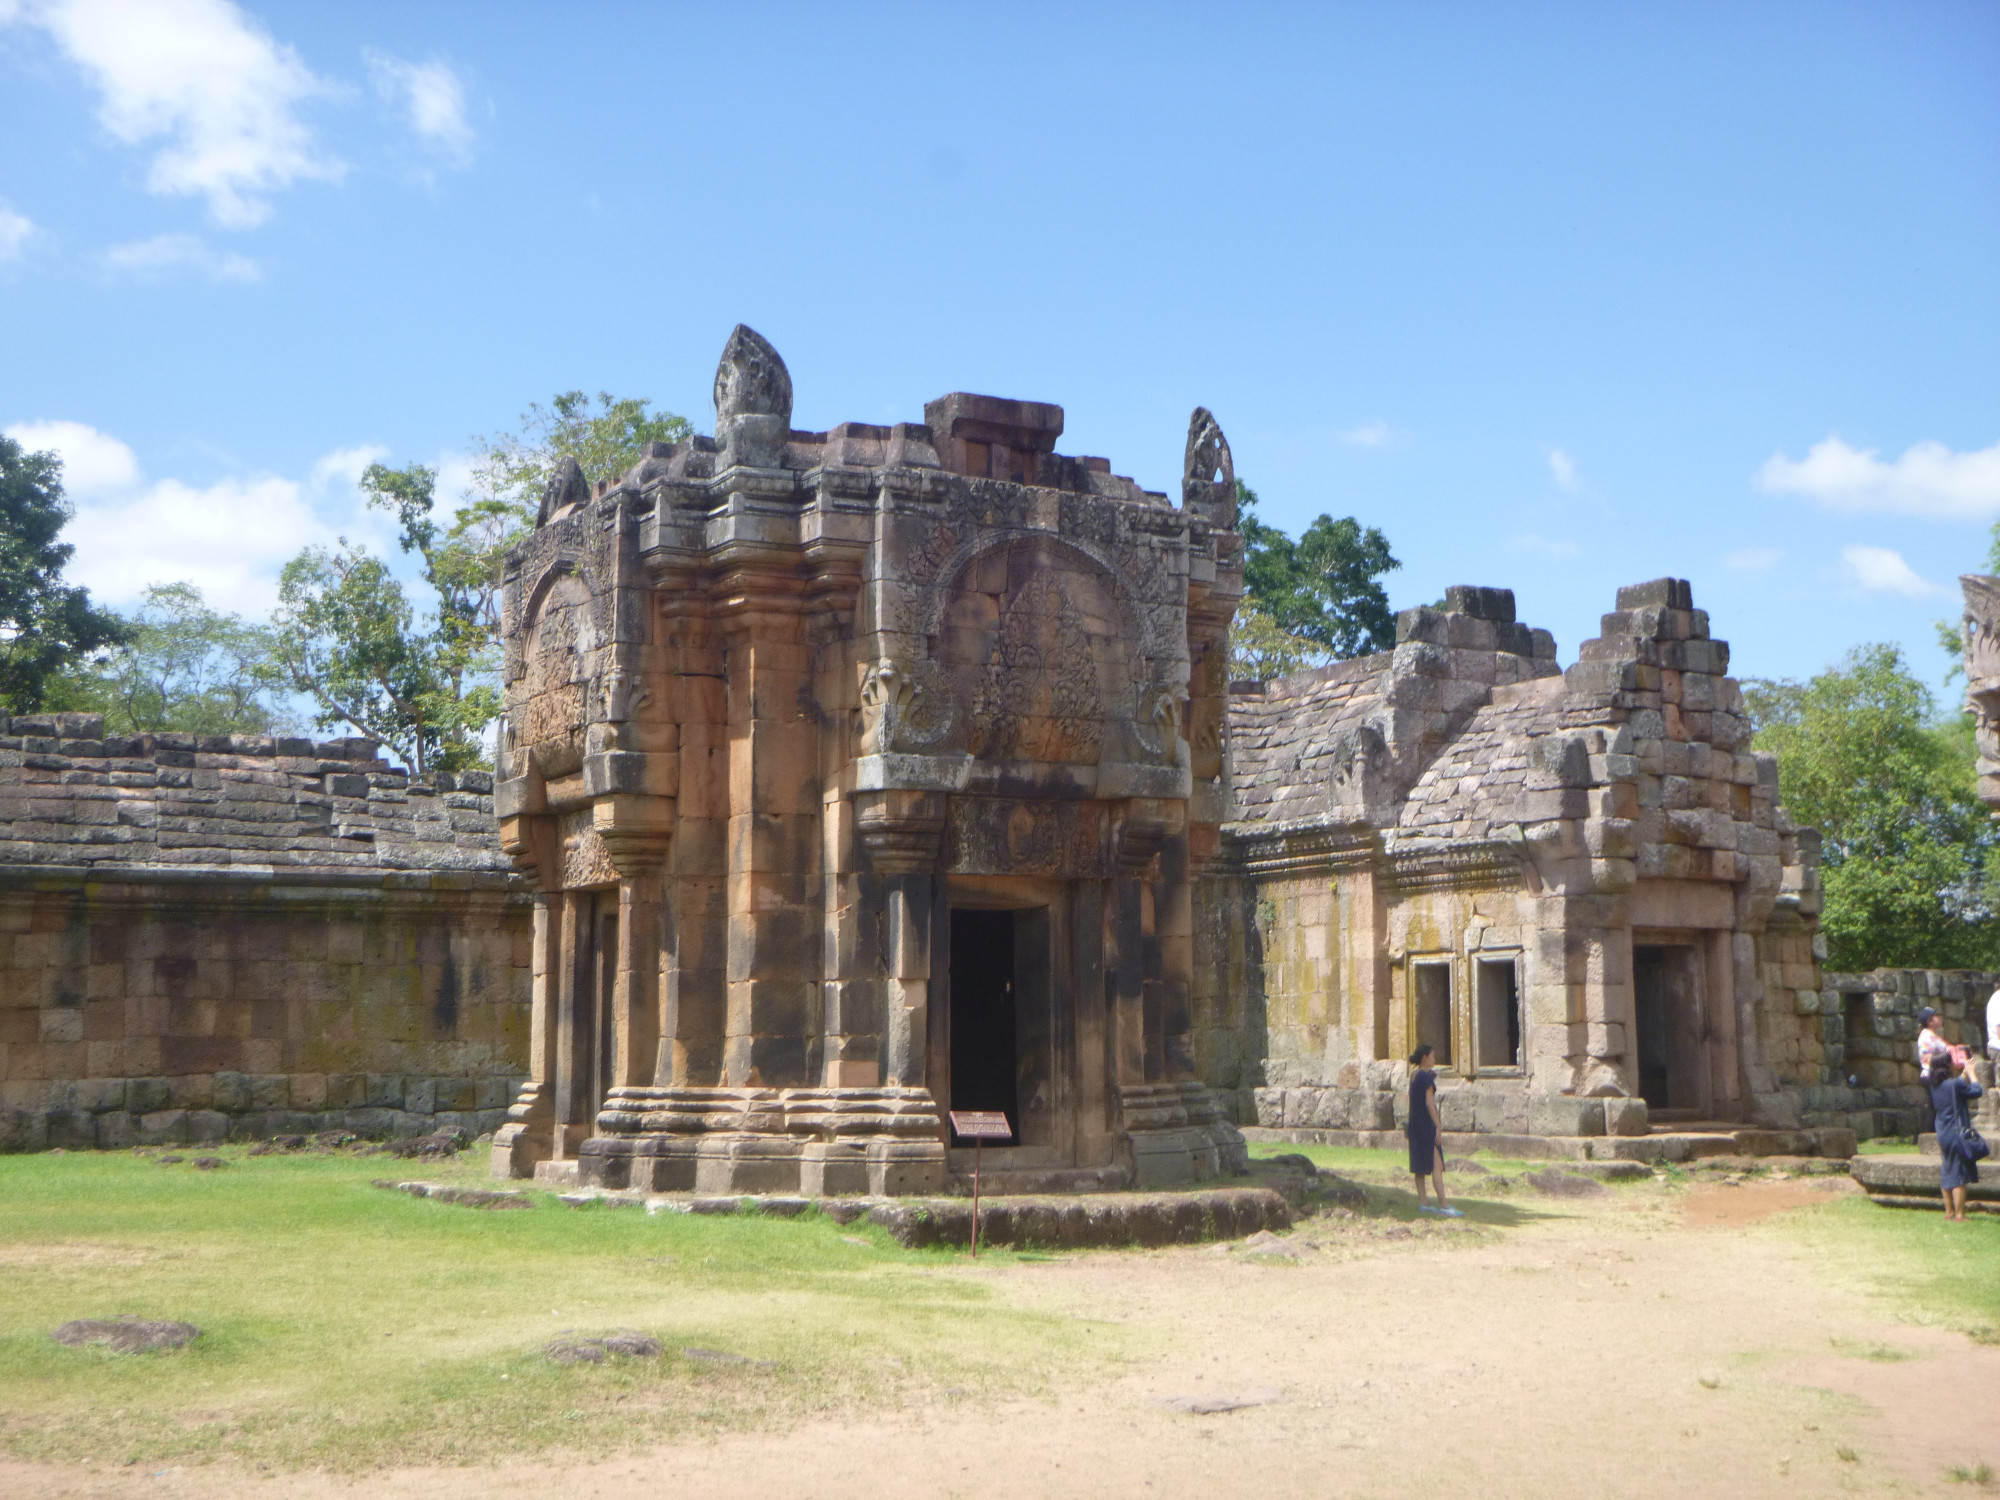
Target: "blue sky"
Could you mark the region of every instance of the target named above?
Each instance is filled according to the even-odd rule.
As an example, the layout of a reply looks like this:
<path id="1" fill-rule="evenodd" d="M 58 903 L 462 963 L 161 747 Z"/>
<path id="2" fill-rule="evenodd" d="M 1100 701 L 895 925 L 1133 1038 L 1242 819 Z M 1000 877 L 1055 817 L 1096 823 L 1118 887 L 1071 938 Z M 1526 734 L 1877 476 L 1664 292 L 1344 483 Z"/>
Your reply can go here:
<path id="1" fill-rule="evenodd" d="M 1395 606 L 1431 601 L 1451 582 L 1506 584 L 1570 660 L 1621 582 L 1688 576 L 1743 675 L 1807 675 L 1858 642 L 1894 639 L 1941 679 L 1929 621 L 1957 614 L 1955 575 L 1978 564 L 2000 507 L 2000 4 L 968 6 L 226 4 L 224 0 L 0 0 L 0 428 L 66 452 L 79 511 L 75 576 L 121 604 L 147 583 L 188 576 L 230 607 L 261 614 L 286 556 L 337 533 L 390 540 L 356 505 L 352 478 L 369 458 L 438 463 L 455 484 L 472 434 L 507 429 L 527 403 L 571 386 L 646 397 L 707 427 L 714 360 L 738 320 L 768 335 L 793 370 L 799 426 L 919 418 L 924 400 L 956 388 L 1063 404 L 1066 452 L 1101 454 L 1154 489 L 1175 489 L 1188 410 L 1211 406 L 1270 519 L 1295 531 L 1323 510 L 1381 527 L 1404 566 L 1388 580 Z"/>

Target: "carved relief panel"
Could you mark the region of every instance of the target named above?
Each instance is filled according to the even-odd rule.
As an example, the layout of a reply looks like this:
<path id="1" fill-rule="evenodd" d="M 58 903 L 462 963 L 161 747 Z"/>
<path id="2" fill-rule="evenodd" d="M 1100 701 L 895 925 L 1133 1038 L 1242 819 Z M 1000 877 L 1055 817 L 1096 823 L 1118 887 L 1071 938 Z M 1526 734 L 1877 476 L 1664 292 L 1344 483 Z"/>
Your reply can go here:
<path id="1" fill-rule="evenodd" d="M 545 778 L 552 780 L 576 773 L 581 768 L 593 699 L 592 685 L 597 673 L 600 643 L 586 583 L 574 574 L 564 574 L 547 587 L 530 633 L 525 658 L 525 679 L 519 689 L 515 734 Z"/>

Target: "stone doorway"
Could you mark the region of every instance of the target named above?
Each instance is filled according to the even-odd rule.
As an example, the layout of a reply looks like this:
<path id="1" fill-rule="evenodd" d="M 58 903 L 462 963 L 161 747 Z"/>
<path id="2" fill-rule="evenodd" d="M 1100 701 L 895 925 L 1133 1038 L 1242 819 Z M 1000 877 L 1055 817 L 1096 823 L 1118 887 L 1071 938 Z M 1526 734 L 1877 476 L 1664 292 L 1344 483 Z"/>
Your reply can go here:
<path id="1" fill-rule="evenodd" d="M 1633 952 L 1634 988 L 1634 1043 L 1640 1094 L 1652 1110 L 1705 1112 L 1709 1106 L 1708 1081 L 1702 1055 L 1702 1015 L 1699 956 L 1695 947 L 1683 944 L 1635 945 Z"/>
<path id="2" fill-rule="evenodd" d="M 1049 1113 L 1054 1067 L 1050 1021 L 1048 908 L 953 907 L 950 912 L 948 999 L 949 1110 L 1002 1110 L 1014 1128 L 1012 1146 L 1052 1146 Z M 970 1146 L 953 1135 L 951 1146 Z"/>

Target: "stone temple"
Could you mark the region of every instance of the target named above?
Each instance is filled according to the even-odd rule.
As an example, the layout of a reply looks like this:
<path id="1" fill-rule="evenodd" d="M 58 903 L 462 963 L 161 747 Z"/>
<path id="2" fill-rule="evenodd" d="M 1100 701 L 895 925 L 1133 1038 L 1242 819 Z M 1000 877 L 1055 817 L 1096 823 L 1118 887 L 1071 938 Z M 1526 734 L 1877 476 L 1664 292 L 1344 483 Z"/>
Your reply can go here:
<path id="1" fill-rule="evenodd" d="M 381 1134 L 493 1129 L 496 1172 L 666 1191 L 906 1194 L 944 1189 L 970 1165 L 949 1111 L 1004 1111 L 1014 1137 L 984 1154 L 1003 1188 L 1153 1187 L 1240 1169 L 1245 1131 L 1356 1144 L 1393 1144 L 1413 1046 L 1437 1048 L 1446 1131 L 1524 1153 L 1656 1157 L 1726 1149 L 1847 1154 L 1855 1137 L 1919 1129 L 1913 1014 L 1929 1002 L 1964 1036 L 1992 975 L 1821 972 L 1819 839 L 1779 805 L 1776 761 L 1753 750 L 1727 651 L 1681 579 L 1627 586 L 1568 667 L 1501 588 L 1462 587 L 1400 616 L 1393 650 L 1264 684 L 1228 681 L 1227 632 L 1243 591 L 1230 446 L 1207 410 L 1192 413 L 1178 496 L 1148 492 L 1098 458 L 1060 456 L 1060 407 L 956 393 L 928 404 L 921 422 L 793 430 L 791 375 L 764 339 L 737 328 L 716 371 L 714 435 L 651 448 L 627 474 L 592 485 L 570 464 L 505 567 L 505 712 L 495 775 L 417 782 L 363 742 L 107 735 L 90 715 L 0 719 L 0 1149 L 237 1138 L 338 1128 Z M 1988 797 L 2000 801 L 2000 581 L 1969 580 L 1968 644 Z"/>
<path id="2" fill-rule="evenodd" d="M 536 886 L 531 1076 L 495 1146 L 495 1170 L 666 1190 L 896 1193 L 939 1189 L 969 1154 L 944 1125 L 951 1109 L 1004 1109 L 1016 1136 L 987 1160 L 1018 1185 L 1162 1184 L 1233 1170 L 1245 1157 L 1237 1123 L 1371 1135 L 1394 1128 L 1405 1053 L 1428 1040 L 1448 1067 L 1447 1129 L 1527 1136 L 1643 1138 L 1663 1119 L 1760 1125 L 1833 1150 L 1901 1099 L 1845 1081 L 1820 1016 L 1817 842 L 1777 805 L 1775 761 L 1752 751 L 1727 653 L 1680 579 L 1629 587 L 1567 672 L 1503 589 L 1461 588 L 1400 618 L 1395 650 L 1264 685 L 1227 681 L 1227 630 L 1243 589 L 1229 446 L 1208 411 L 1192 415 L 1179 497 L 1145 491 L 1100 458 L 1059 456 L 1060 407 L 959 393 L 929 403 L 922 422 L 793 431 L 791 376 L 770 344 L 739 326 L 715 376 L 716 435 L 655 447 L 625 476 L 590 487 L 573 465 L 549 485 L 538 528 L 507 561 L 507 715 L 494 794 L 502 845 Z"/>

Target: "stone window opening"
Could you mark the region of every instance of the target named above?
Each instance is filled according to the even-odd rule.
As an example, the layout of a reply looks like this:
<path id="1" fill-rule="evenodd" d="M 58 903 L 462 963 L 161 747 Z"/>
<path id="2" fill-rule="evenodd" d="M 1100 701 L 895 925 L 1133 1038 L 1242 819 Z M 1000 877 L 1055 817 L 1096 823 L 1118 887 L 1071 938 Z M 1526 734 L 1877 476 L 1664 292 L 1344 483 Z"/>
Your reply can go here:
<path id="1" fill-rule="evenodd" d="M 1441 1069 L 1452 1068 L 1454 1060 L 1452 1042 L 1453 1026 L 1452 963 L 1448 960 L 1413 960 L 1410 965 L 1412 1001 L 1416 1046 L 1429 1045 L 1434 1049 L 1436 1066 Z"/>
<path id="2" fill-rule="evenodd" d="M 1481 1072 L 1519 1072 L 1522 1067 L 1522 1024 L 1517 954 L 1508 954 L 1496 957 L 1480 957 L 1474 961 L 1473 1032 L 1476 1069 Z"/>

